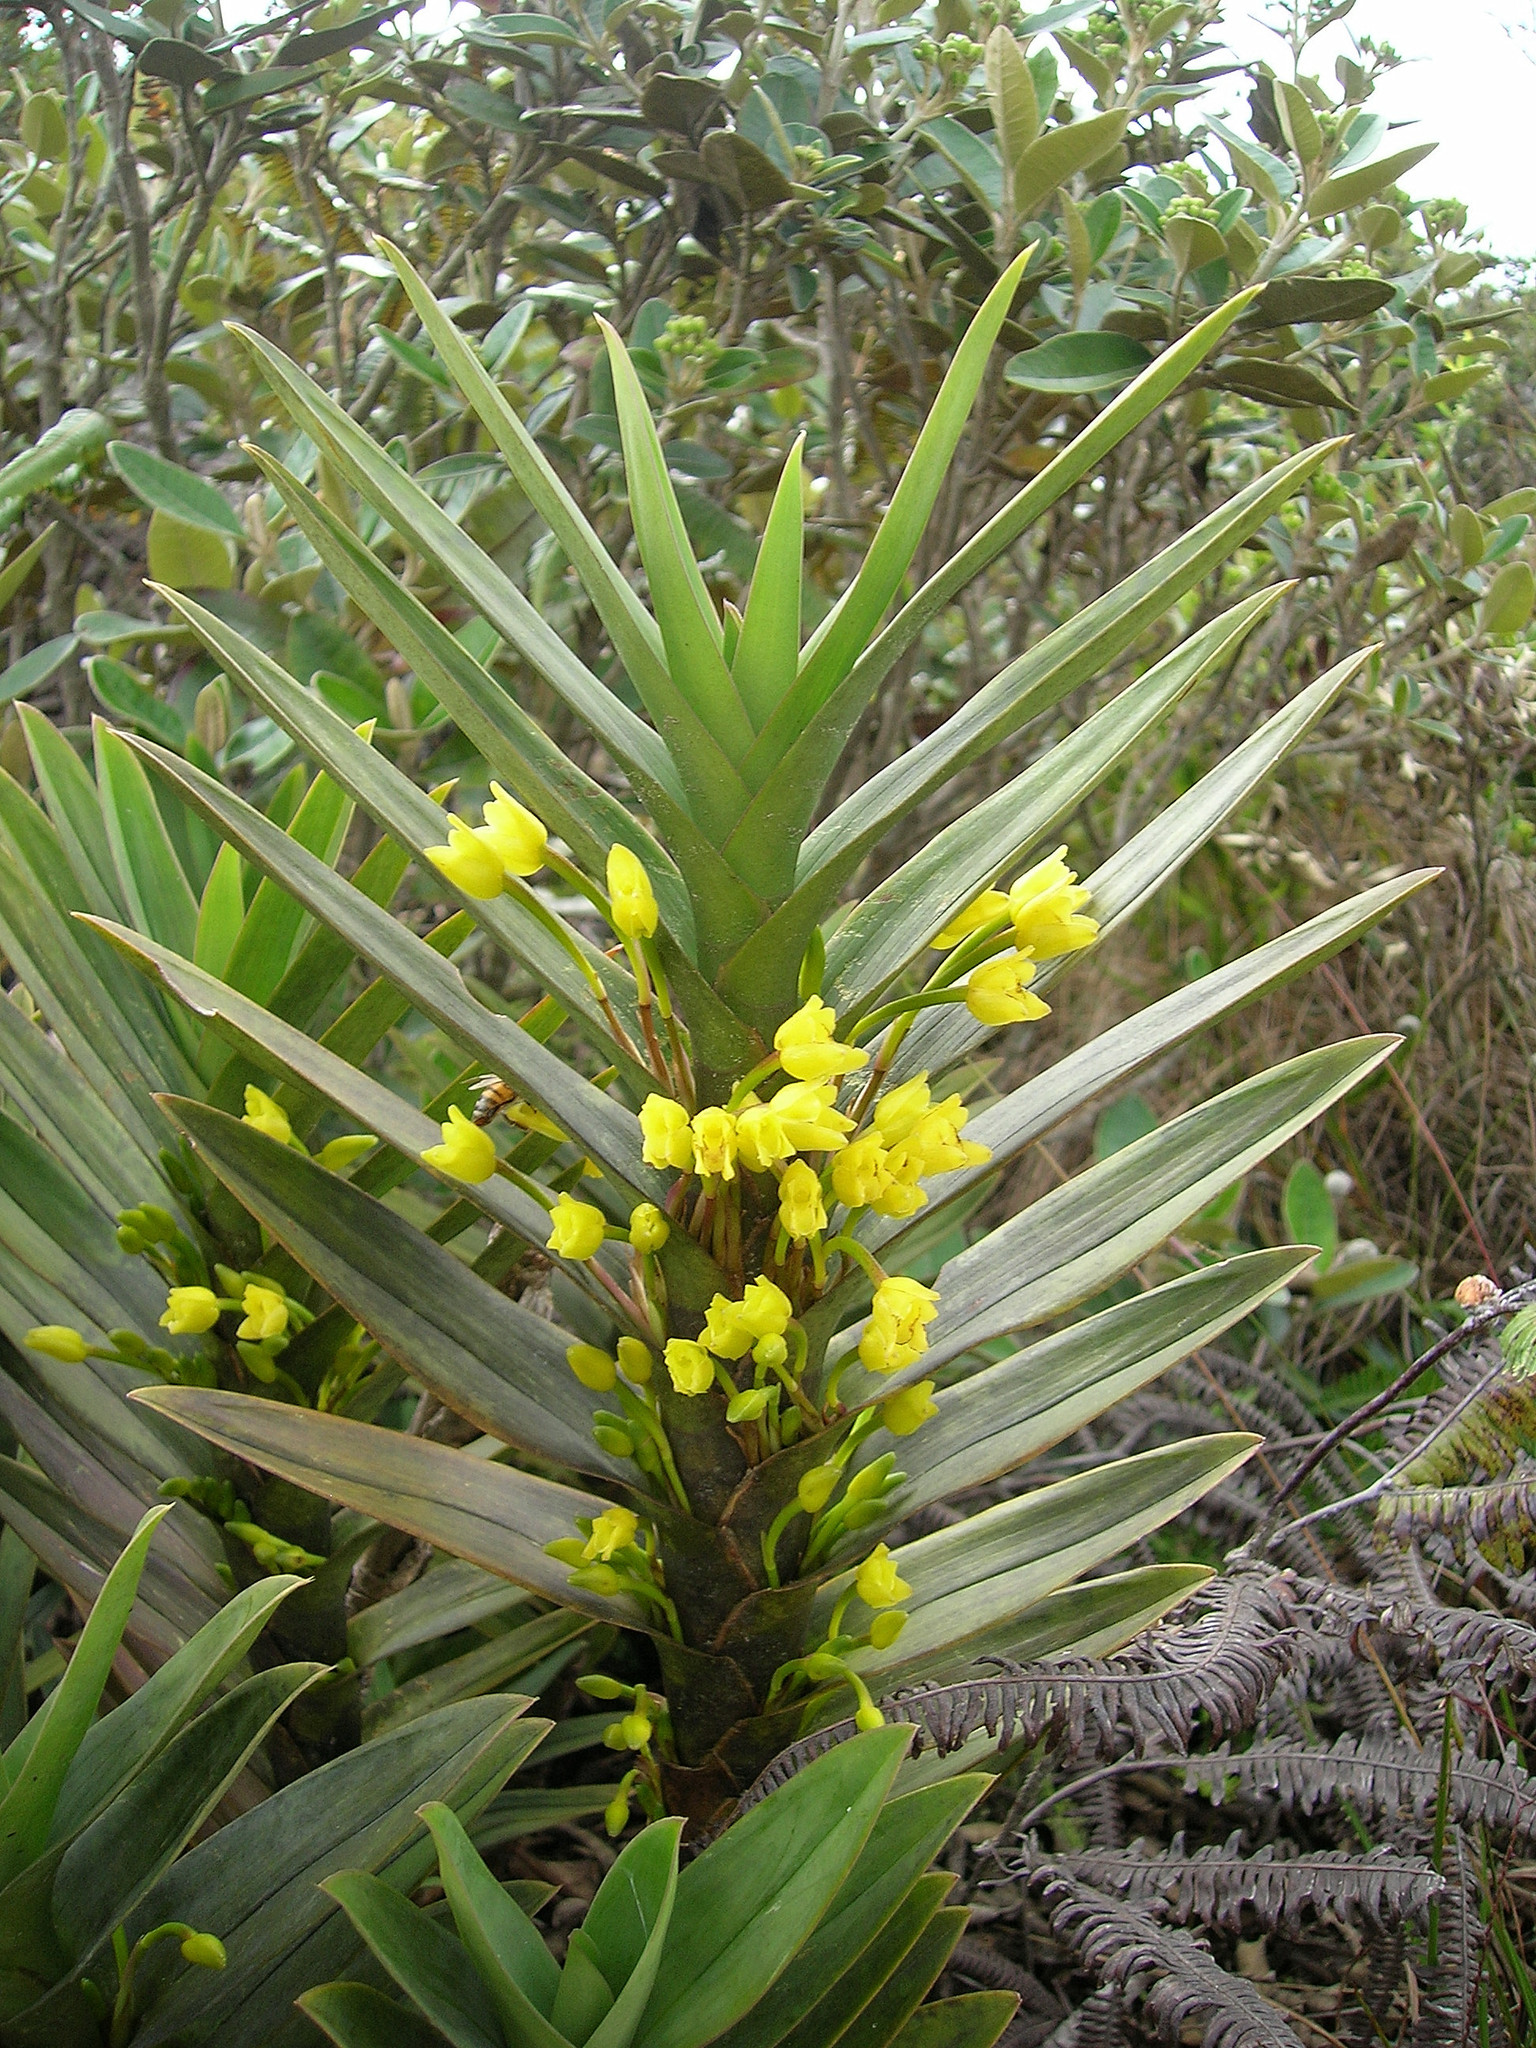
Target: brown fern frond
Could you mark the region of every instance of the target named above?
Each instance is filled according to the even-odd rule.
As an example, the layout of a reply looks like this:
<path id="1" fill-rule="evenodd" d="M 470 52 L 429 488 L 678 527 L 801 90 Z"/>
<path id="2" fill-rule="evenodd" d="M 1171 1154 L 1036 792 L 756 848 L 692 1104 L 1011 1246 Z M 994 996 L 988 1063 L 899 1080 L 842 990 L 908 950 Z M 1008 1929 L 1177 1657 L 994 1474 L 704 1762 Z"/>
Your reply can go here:
<path id="1" fill-rule="evenodd" d="M 1220 1737 L 1247 1727 L 1276 1686 L 1304 1661 L 1307 1630 L 1299 1615 L 1291 1573 L 1242 1569 L 1211 1583 L 1190 1620 L 1154 1627 L 1117 1655 L 1099 1660 L 1063 1657 L 1027 1667 L 999 1661 L 996 1673 L 948 1685 L 917 1688 L 881 1700 L 886 1719 L 916 1728 L 915 1752 L 930 1745 L 944 1756 L 984 1728 L 1000 1744 L 1044 1741 L 1066 1758 L 1114 1754 L 1128 1740 L 1140 1754 L 1163 1748 L 1182 1755 L 1198 1726 Z M 737 1811 L 743 1811 L 856 1729 L 851 1719 L 818 1731 L 781 1753 L 748 1789 Z"/>
<path id="2" fill-rule="evenodd" d="M 1095 1890 L 1067 1870 L 1047 1864 L 1035 1872 L 1031 1881 L 1049 1912 L 1053 1935 L 1079 1955 L 1084 1966 L 1103 1984 L 1119 1991 L 1166 2040 L 1179 2041 L 1190 2023 L 1199 2024 L 1201 2048 L 1296 2048 L 1296 2035 L 1251 1983 L 1222 1969 L 1194 1935 L 1161 1925 L 1152 1915 Z"/>
<path id="3" fill-rule="evenodd" d="M 1468 1541 L 1487 1551 L 1497 1564 L 1517 1572 L 1523 1571 L 1526 1546 L 1536 1534 L 1536 1473 L 1523 1457 L 1515 1476 L 1482 1485 L 1420 1486 L 1384 1495 L 1376 1508 L 1377 1535 L 1403 1543 L 1433 1534 L 1448 1536 L 1459 1555 L 1465 1556 Z"/>
<path id="4" fill-rule="evenodd" d="M 1342 1735 L 1326 1748 L 1289 1741 L 1261 1741 L 1239 1755 L 1222 1750 L 1188 1760 L 1183 1780 L 1187 1792 L 1202 1791 L 1217 1805 L 1230 1790 L 1277 1795 L 1282 1807 L 1309 1815 L 1340 1798 L 1348 1798 L 1359 1811 L 1379 1820 L 1423 1823 L 1435 1811 L 1441 1776 L 1440 1757 L 1436 1749 L 1418 1749 L 1402 1738 Z M 1495 1763 L 1464 1754 L 1453 1758 L 1448 1784 L 1448 1815 L 1460 1825 L 1484 1825 L 1522 1844 L 1536 1841 L 1536 1779 L 1521 1769 L 1512 1754 Z"/>
<path id="5" fill-rule="evenodd" d="M 1057 1861 L 1086 1883 L 1137 1906 L 1156 1906 L 1174 1920 L 1238 1930 L 1246 1907 L 1270 1930 L 1297 1933 L 1304 1910 L 1384 1927 L 1418 1916 L 1445 1886 L 1425 1859 L 1378 1849 L 1369 1852 L 1329 1851 L 1290 1855 L 1272 1844 L 1245 1855 L 1238 1831 L 1226 1843 L 1188 1850 L 1181 1831 L 1165 1851 L 1143 1841 L 1124 1851 L 1078 1854 Z"/>
<path id="6" fill-rule="evenodd" d="M 1459 1830 L 1452 1828 L 1446 1836 L 1446 1866 L 1450 1880 L 1438 1908 L 1437 1962 L 1420 1973 L 1419 2013 L 1404 2043 L 1404 2048 L 1469 2048 L 1474 2041 L 1492 2048 L 1507 2048 L 1507 2037 L 1494 1999 L 1479 1996 L 1486 1988 L 1483 1963 L 1486 1946 L 1484 1926 L 1465 1842 Z"/>

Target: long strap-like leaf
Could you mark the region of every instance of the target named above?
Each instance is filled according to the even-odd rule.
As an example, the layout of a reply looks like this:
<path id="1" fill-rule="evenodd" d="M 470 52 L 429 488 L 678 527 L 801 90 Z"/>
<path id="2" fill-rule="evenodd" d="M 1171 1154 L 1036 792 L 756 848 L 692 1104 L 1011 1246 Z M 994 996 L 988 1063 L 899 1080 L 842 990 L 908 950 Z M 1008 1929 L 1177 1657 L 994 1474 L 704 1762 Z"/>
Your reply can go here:
<path id="1" fill-rule="evenodd" d="M 641 1162 L 634 1118 L 510 1020 L 497 1015 L 474 1000 L 456 969 L 380 907 L 370 902 L 330 868 L 296 846 L 259 813 L 186 762 L 148 741 L 134 740 L 135 750 L 253 863 L 296 894 L 306 907 L 412 998 L 413 1004 L 554 1119 L 613 1179 L 629 1200 L 662 1199 L 665 1183 Z"/>

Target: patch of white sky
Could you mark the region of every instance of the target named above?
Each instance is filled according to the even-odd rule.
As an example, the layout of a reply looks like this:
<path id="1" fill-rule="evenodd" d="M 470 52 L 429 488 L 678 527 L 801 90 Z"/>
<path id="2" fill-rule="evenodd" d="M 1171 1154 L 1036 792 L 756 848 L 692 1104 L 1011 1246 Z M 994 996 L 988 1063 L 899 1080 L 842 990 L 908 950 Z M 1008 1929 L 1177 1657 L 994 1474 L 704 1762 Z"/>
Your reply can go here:
<path id="1" fill-rule="evenodd" d="M 1536 0 L 1357 0 L 1352 12 L 1310 44 L 1303 67 L 1335 90 L 1334 59 L 1349 54 L 1360 36 L 1391 45 L 1404 62 L 1379 83 L 1372 105 L 1394 124 L 1389 149 L 1432 140 L 1438 147 L 1402 181 L 1414 198 L 1451 197 L 1467 204 L 1470 228 L 1483 230 L 1489 250 L 1504 258 L 1536 258 L 1536 213 L 1531 166 L 1536 71 Z M 1270 25 L 1281 11 L 1258 0 L 1227 0 L 1219 40 L 1242 62 L 1265 61 L 1280 75 L 1291 76 L 1291 51 Z M 465 0 L 426 0 L 414 15 L 420 31 L 437 33 L 472 23 L 480 11 Z M 1215 112 L 1246 113 L 1247 80 L 1240 76 L 1214 84 L 1209 103 Z M 251 20 L 271 10 L 262 0 L 224 0 L 225 21 Z"/>

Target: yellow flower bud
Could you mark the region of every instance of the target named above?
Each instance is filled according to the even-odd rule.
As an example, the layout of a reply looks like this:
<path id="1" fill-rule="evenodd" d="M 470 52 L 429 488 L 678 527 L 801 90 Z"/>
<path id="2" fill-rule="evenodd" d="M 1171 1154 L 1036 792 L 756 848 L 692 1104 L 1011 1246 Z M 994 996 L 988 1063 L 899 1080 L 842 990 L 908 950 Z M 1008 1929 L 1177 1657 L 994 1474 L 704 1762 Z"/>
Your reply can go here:
<path id="1" fill-rule="evenodd" d="M 214 1326 L 220 1314 L 219 1301 L 211 1289 L 201 1286 L 183 1286 L 170 1289 L 166 1309 L 159 1320 L 160 1326 L 177 1335 L 201 1334 Z"/>
<path id="2" fill-rule="evenodd" d="M 803 1160 L 796 1160 L 786 1170 L 780 1184 L 779 1218 L 785 1231 L 792 1240 L 802 1243 L 826 1229 L 828 1220 L 818 1176 Z"/>
<path id="3" fill-rule="evenodd" d="M 242 1304 L 245 1318 L 237 1328 L 236 1337 L 253 1342 L 260 1342 L 282 1335 L 288 1327 L 289 1312 L 282 1294 L 275 1289 L 252 1282 L 245 1287 Z"/>
<path id="4" fill-rule="evenodd" d="M 610 848 L 606 866 L 607 883 L 610 902 L 610 920 L 615 930 L 624 938 L 637 939 L 652 937 L 657 927 L 658 909 L 650 881 L 643 864 L 629 848 L 617 843 Z"/>
<path id="5" fill-rule="evenodd" d="M 773 1103 L 753 1102 L 737 1114 L 737 1135 L 739 1155 L 743 1164 L 752 1172 L 766 1172 L 775 1164 L 791 1157 L 795 1148 L 780 1114 Z"/>
<path id="6" fill-rule="evenodd" d="M 840 1466 L 830 1463 L 810 1468 L 800 1479 L 797 1489 L 798 1504 L 808 1514 L 815 1515 L 826 1505 L 835 1491 L 842 1475 Z"/>
<path id="7" fill-rule="evenodd" d="M 478 899 L 489 899 L 501 895 L 505 874 L 501 858 L 496 849 L 458 817 L 448 820 L 449 841 L 446 845 L 430 846 L 424 849 L 425 855 L 451 885 L 467 896 Z"/>
<path id="8" fill-rule="evenodd" d="M 879 1651 L 888 1648 L 898 1639 L 909 1618 L 905 1611 L 893 1609 L 877 1615 L 871 1624 L 869 1631 L 871 1646 Z"/>
<path id="9" fill-rule="evenodd" d="M 859 1568 L 855 1583 L 856 1593 L 866 1606 L 876 1609 L 892 1607 L 910 1596 L 913 1588 L 901 1579 L 890 1557 L 888 1546 L 881 1542 Z"/>
<path id="10" fill-rule="evenodd" d="M 688 1114 L 682 1104 L 654 1092 L 646 1098 L 639 1113 L 645 1163 L 655 1168 L 671 1168 L 685 1172 L 692 1170 L 694 1154 Z"/>
<path id="11" fill-rule="evenodd" d="M 667 1242 L 671 1228 L 668 1218 L 658 1206 L 645 1201 L 633 1209 L 628 1220 L 631 1245 L 643 1254 L 659 1252 Z"/>
<path id="12" fill-rule="evenodd" d="M 580 1383 L 594 1392 L 608 1392 L 615 1386 L 617 1372 L 616 1363 L 612 1356 L 595 1345 L 577 1343 L 569 1346 L 566 1353 L 567 1364 Z"/>
<path id="13" fill-rule="evenodd" d="M 654 1359 L 650 1350 L 642 1340 L 632 1336 L 625 1336 L 618 1339 L 617 1349 L 618 1367 L 633 1385 L 642 1386 L 650 1382 L 654 1369 Z"/>
<path id="14" fill-rule="evenodd" d="M 293 1134 L 288 1116 L 272 1098 L 256 1086 L 247 1084 L 244 1093 L 245 1112 L 242 1121 L 280 1144 L 291 1145 Z"/>
<path id="15" fill-rule="evenodd" d="M 989 1148 L 961 1138 L 960 1134 L 969 1116 L 958 1095 L 953 1095 L 927 1109 L 893 1152 L 890 1163 L 894 1178 L 902 1179 L 957 1170 L 962 1167 L 987 1163 L 991 1156 Z"/>
<path id="16" fill-rule="evenodd" d="M 648 1743 L 653 1732 L 653 1725 L 646 1715 L 636 1712 L 624 1716 L 619 1724 L 622 1734 L 624 1747 L 639 1750 Z"/>
<path id="17" fill-rule="evenodd" d="M 476 1126 L 457 1106 L 450 1108 L 448 1120 L 440 1125 L 442 1142 L 423 1151 L 421 1156 L 424 1163 L 462 1181 L 476 1184 L 490 1177 L 496 1166 L 496 1149 L 489 1132 Z"/>
<path id="18" fill-rule="evenodd" d="M 691 1340 L 674 1338 L 666 1343 L 664 1355 L 665 1363 L 674 1388 L 679 1395 L 698 1396 L 706 1393 L 714 1383 L 714 1366 L 709 1354 L 702 1345 Z"/>
<path id="19" fill-rule="evenodd" d="M 886 1149 L 878 1135 L 871 1132 L 852 1141 L 838 1156 L 833 1166 L 832 1185 L 838 1200 L 851 1210 L 876 1202 L 892 1184 Z"/>
<path id="20" fill-rule="evenodd" d="M 1014 881 L 1008 893 L 1008 906 L 1017 947 L 1030 950 L 1037 961 L 1043 961 L 1090 946 L 1099 935 L 1098 921 L 1082 912 L 1092 896 L 1088 889 L 1077 885 L 1077 875 L 1065 864 L 1066 847 L 1062 847 Z"/>
<path id="21" fill-rule="evenodd" d="M 872 1703 L 859 1706 L 854 1717 L 857 1729 L 861 1732 L 871 1732 L 885 1725 L 885 1717 L 878 1707 Z"/>
<path id="22" fill-rule="evenodd" d="M 227 1956 L 224 1946 L 218 1938 L 209 1933 L 195 1932 L 183 1939 L 180 1945 L 182 1957 L 189 1963 L 204 1968 L 221 1970 L 227 1966 Z"/>
<path id="23" fill-rule="evenodd" d="M 836 1012 L 814 995 L 779 1026 L 773 1042 L 785 1071 L 799 1081 L 818 1082 L 857 1071 L 868 1063 L 868 1052 L 835 1042 Z"/>
<path id="24" fill-rule="evenodd" d="M 755 1363 L 767 1369 L 778 1369 L 784 1365 L 788 1357 L 788 1346 L 784 1337 L 770 1334 L 757 1340 L 753 1346 L 752 1355 Z"/>
<path id="25" fill-rule="evenodd" d="M 583 1559 L 589 1562 L 596 1560 L 607 1562 L 620 1550 L 632 1544 L 638 1527 L 638 1519 L 634 1512 L 621 1506 L 611 1506 L 594 1519 L 591 1532 L 583 1549 Z"/>
<path id="26" fill-rule="evenodd" d="M 36 1326 L 27 1332 L 25 1342 L 27 1347 L 60 1362 L 72 1364 L 82 1363 L 88 1355 L 87 1341 L 80 1332 L 68 1326 Z M 171 1328 L 166 1317 L 161 1317 L 162 1324 Z M 188 1292 L 207 1291 L 203 1290 L 176 1290 Z"/>
<path id="27" fill-rule="evenodd" d="M 1049 1006 L 1028 990 L 1035 973 L 1034 961 L 1026 951 L 1004 955 L 973 970 L 964 984 L 966 1008 L 983 1024 L 996 1025 L 1035 1020 L 1049 1014 Z"/>
<path id="28" fill-rule="evenodd" d="M 934 949 L 948 950 L 982 927 L 1007 914 L 1009 910 L 1009 897 L 995 889 L 988 889 L 954 917 L 930 942 Z"/>
<path id="29" fill-rule="evenodd" d="M 604 1810 L 604 1828 L 610 1839 L 616 1839 L 624 1830 L 629 1820 L 629 1803 L 626 1795 L 621 1792 L 615 1795 Z"/>
<path id="30" fill-rule="evenodd" d="M 548 833 L 541 821 L 493 781 L 490 785 L 494 798 L 483 807 L 484 824 L 478 837 L 496 853 L 506 873 L 518 876 L 531 876 L 544 864 Z"/>
<path id="31" fill-rule="evenodd" d="M 697 1112 L 691 1123 L 695 1170 L 701 1175 L 729 1180 L 734 1178 L 738 1146 L 736 1120 L 732 1113 L 721 1107 L 709 1107 Z"/>
<path id="32" fill-rule="evenodd" d="M 331 1140 L 315 1155 L 316 1163 L 327 1170 L 340 1173 L 356 1160 L 362 1157 L 375 1148 L 377 1141 L 371 1134 L 347 1134 Z"/>
<path id="33" fill-rule="evenodd" d="M 594 1256 L 604 1240 L 606 1218 L 601 1210 L 592 1205 L 577 1201 L 569 1193 L 561 1192 L 549 1217 L 551 1229 L 545 1246 L 563 1257 L 574 1260 L 586 1260 Z"/>
<path id="34" fill-rule="evenodd" d="M 882 1423 L 889 1432 L 899 1437 L 908 1436 L 939 1412 L 937 1403 L 932 1399 L 935 1381 L 922 1380 L 898 1391 L 880 1404 L 879 1411 Z"/>

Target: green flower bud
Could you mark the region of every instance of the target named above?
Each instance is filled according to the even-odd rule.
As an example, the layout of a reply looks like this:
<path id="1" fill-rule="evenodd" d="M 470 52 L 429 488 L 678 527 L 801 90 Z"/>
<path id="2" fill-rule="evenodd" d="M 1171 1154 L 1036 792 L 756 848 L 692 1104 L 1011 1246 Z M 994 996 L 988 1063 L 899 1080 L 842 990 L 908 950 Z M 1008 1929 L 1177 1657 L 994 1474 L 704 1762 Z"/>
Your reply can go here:
<path id="1" fill-rule="evenodd" d="M 642 1713 L 634 1712 L 625 1716 L 618 1725 L 622 1733 L 625 1746 L 638 1751 L 650 1741 L 653 1731 L 653 1726 L 649 1718 Z"/>
<path id="2" fill-rule="evenodd" d="M 634 1441 L 626 1430 L 605 1424 L 598 1424 L 593 1427 L 593 1436 L 597 1446 L 611 1456 L 626 1459 L 634 1457 L 636 1447 Z"/>
<path id="3" fill-rule="evenodd" d="M 621 1792 L 615 1796 L 604 1811 L 604 1823 L 605 1829 L 610 1838 L 617 1838 L 623 1831 L 629 1820 L 629 1805 L 627 1796 Z"/>
<path id="4" fill-rule="evenodd" d="M 654 1358 L 650 1349 L 641 1339 L 631 1336 L 620 1337 L 617 1345 L 618 1367 L 633 1385 L 640 1386 L 648 1384 L 654 1371 Z"/>
<path id="5" fill-rule="evenodd" d="M 846 1497 L 851 1504 L 879 1497 L 883 1490 L 885 1480 L 894 1463 L 894 1454 L 887 1452 L 864 1467 L 849 1480 Z"/>
<path id="6" fill-rule="evenodd" d="M 590 1698 L 612 1701 L 622 1698 L 632 1698 L 634 1689 L 602 1674 L 587 1674 L 576 1679 L 577 1688 Z"/>
<path id="7" fill-rule="evenodd" d="M 758 1340 L 752 1352 L 755 1363 L 768 1370 L 783 1366 L 788 1356 L 788 1347 L 783 1335 L 770 1334 Z"/>
<path id="8" fill-rule="evenodd" d="M 797 1497 L 800 1507 L 808 1514 L 816 1514 L 826 1505 L 835 1491 L 841 1477 L 841 1468 L 833 1463 L 810 1468 L 802 1477 L 797 1488 Z"/>
<path id="9" fill-rule="evenodd" d="M 870 1643 L 874 1648 L 883 1650 L 891 1646 L 900 1635 L 909 1617 L 903 1610 L 890 1609 L 877 1614 L 869 1628 Z"/>
<path id="10" fill-rule="evenodd" d="M 771 1396 L 767 1388 L 750 1388 L 736 1394 L 727 1405 L 726 1418 L 729 1423 L 759 1419 L 768 1408 Z"/>
<path id="11" fill-rule="evenodd" d="M 581 1384 L 596 1392 L 608 1392 L 615 1385 L 617 1373 L 615 1361 L 607 1352 L 594 1345 L 578 1343 L 568 1347 L 566 1355 L 568 1365 Z"/>
<path id="12" fill-rule="evenodd" d="M 211 1934 L 198 1932 L 188 1936 L 181 1942 L 181 1954 L 187 1962 L 204 1968 L 220 1970 L 226 1967 L 227 1959 L 226 1952 L 221 1941 Z"/>
<path id="13" fill-rule="evenodd" d="M 619 1573 L 610 1565 L 598 1561 L 581 1566 L 570 1574 L 570 1585 L 583 1590 L 588 1590 L 605 1597 L 612 1597 L 624 1590 L 624 1582 Z"/>
<path id="14" fill-rule="evenodd" d="M 28 1331 L 24 1340 L 27 1347 L 63 1363 L 78 1364 L 84 1361 L 88 1353 L 87 1341 L 81 1333 L 69 1326 L 37 1326 Z"/>
<path id="15" fill-rule="evenodd" d="M 572 1537 L 553 1540 L 543 1547 L 544 1554 L 566 1564 L 577 1565 L 582 1564 L 585 1553 L 585 1544 L 581 1538 Z"/>

